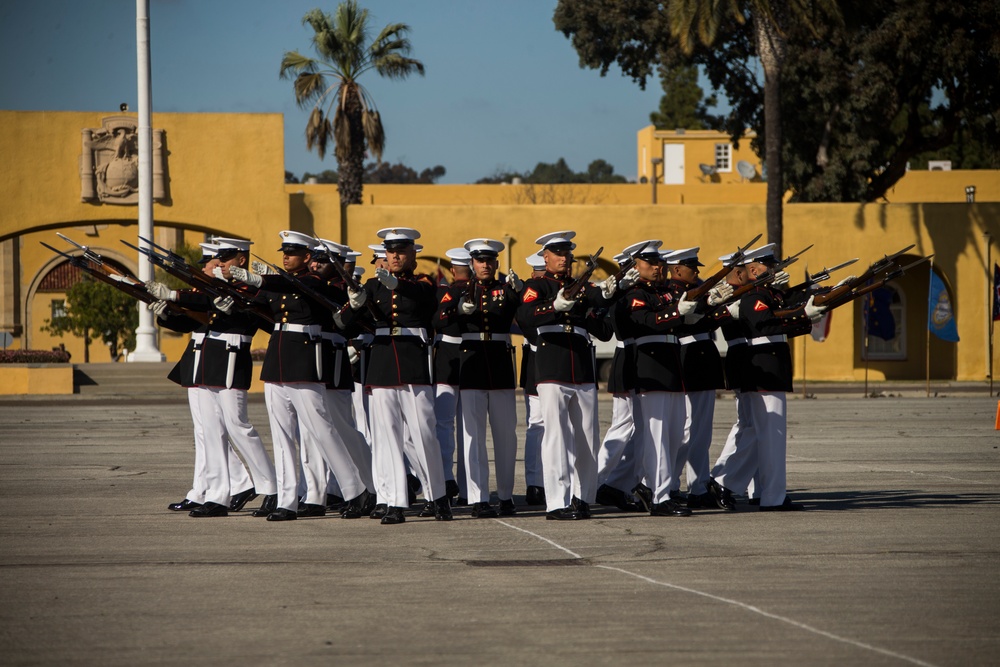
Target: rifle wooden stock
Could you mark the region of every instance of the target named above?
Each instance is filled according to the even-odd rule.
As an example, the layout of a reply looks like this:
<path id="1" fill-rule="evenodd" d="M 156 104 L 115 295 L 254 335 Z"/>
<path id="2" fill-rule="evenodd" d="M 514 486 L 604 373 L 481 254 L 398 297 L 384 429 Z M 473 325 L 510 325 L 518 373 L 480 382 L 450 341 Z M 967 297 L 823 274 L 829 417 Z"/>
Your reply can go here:
<path id="1" fill-rule="evenodd" d="M 603 251 L 603 246 L 587 260 L 587 267 L 583 273 L 579 276 L 568 286 L 563 288 L 563 297 L 568 300 L 574 300 L 578 298 L 588 283 L 591 276 L 598 265 L 597 259 Z"/>
<path id="2" fill-rule="evenodd" d="M 723 265 L 721 269 L 705 280 L 699 285 L 688 290 L 686 299 L 690 301 L 695 301 L 700 299 L 706 295 L 710 289 L 714 287 L 728 275 L 733 268 Z"/>

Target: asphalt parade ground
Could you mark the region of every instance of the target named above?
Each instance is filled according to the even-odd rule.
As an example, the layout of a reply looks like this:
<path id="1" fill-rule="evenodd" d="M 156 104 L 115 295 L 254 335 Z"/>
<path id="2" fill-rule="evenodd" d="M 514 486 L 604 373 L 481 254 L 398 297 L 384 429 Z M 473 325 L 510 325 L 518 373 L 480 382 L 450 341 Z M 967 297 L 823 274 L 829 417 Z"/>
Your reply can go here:
<path id="1" fill-rule="evenodd" d="M 523 506 L 523 466 L 518 462 L 517 517 L 472 520 L 466 508 L 456 508 L 452 523 L 410 516 L 399 526 L 328 516 L 274 524 L 241 512 L 222 518 L 197 520 L 165 509 L 189 490 L 193 460 L 191 424 L 184 390 L 135 388 L 130 394 L 0 400 L 0 665 L 465 665 L 516 664 L 967 665 L 1000 665 L 1000 433 L 994 429 L 998 401 L 982 391 L 927 398 L 909 395 L 870 399 L 826 390 L 815 400 L 789 399 L 788 490 L 808 511 L 764 514 L 743 503 L 735 513 L 699 509 L 689 518 L 657 518 L 595 506 L 593 520 L 572 522 L 545 521 L 543 508 Z M 723 393 L 716 410 L 713 461 L 736 414 L 733 400 Z M 264 404 L 259 394 L 251 400 L 250 416 L 271 447 Z M 601 400 L 602 431 L 608 426 L 611 404 Z"/>

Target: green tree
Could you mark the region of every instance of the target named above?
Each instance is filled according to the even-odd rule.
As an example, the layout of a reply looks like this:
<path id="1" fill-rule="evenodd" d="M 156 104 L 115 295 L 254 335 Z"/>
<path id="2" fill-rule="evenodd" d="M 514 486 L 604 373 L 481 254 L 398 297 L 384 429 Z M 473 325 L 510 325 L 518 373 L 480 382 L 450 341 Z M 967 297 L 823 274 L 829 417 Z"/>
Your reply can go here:
<path id="1" fill-rule="evenodd" d="M 123 352 L 135 346 L 135 330 L 138 326 L 139 317 L 137 301 L 111 286 L 84 276 L 82 280 L 67 289 L 66 315 L 45 321 L 43 330 L 57 336 L 67 334 L 83 337 L 85 344 L 85 361 L 89 361 L 89 345 L 92 339 L 99 338 L 109 349 L 111 359 L 117 361 Z"/>
<path id="2" fill-rule="evenodd" d="M 387 163 L 373 163 L 366 164 L 364 179 L 364 183 L 395 184 L 431 184 L 445 175 L 446 171 L 444 167 L 439 165 L 432 168 L 427 168 L 418 173 L 413 169 L 401 163 L 391 165 Z"/>
<path id="3" fill-rule="evenodd" d="M 359 82 L 360 77 L 372 70 L 389 79 L 403 79 L 415 72 L 424 75 L 424 65 L 410 56 L 409 27 L 402 23 L 388 24 L 369 42 L 369 13 L 354 0 L 339 3 L 333 17 L 315 8 L 302 19 L 314 32 L 312 45 L 319 58 L 311 58 L 294 51 L 285 52 L 281 62 L 280 78 L 294 78 L 295 101 L 303 108 L 313 107 L 306 128 L 307 148 L 315 147 L 322 160 L 332 139 L 335 145 L 334 153 L 338 164 L 338 184 L 342 205 L 362 203 L 364 160 L 367 150 L 380 162 L 385 145 L 385 134 L 380 115 L 370 94 Z"/>
<path id="4" fill-rule="evenodd" d="M 650 120 L 657 129 L 671 130 L 680 128 L 696 130 L 713 129 L 722 129 L 722 118 L 709 113 L 709 108 L 716 106 L 718 98 L 713 94 L 703 101 L 704 93 L 698 82 L 698 67 L 690 65 L 680 65 L 672 68 L 661 64 L 659 68 L 660 80 L 665 93 L 661 98 L 659 110 L 650 114 Z"/>

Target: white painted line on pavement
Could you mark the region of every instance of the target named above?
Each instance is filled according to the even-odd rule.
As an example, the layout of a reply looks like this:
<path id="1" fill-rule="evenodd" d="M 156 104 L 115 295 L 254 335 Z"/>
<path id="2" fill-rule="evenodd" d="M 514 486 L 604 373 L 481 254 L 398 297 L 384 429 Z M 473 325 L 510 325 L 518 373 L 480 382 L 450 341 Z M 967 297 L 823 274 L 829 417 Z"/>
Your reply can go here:
<path id="1" fill-rule="evenodd" d="M 595 567 L 625 574 L 653 584 L 700 596 L 737 607 L 790 625 L 827 638 L 925 667 L 937 667 L 933 664 L 915 658 L 827 632 L 792 619 L 768 612 L 752 605 L 682 586 L 656 580 L 649 577 L 620 568 L 606 565 L 592 565 Z M 583 558 L 569 549 L 543 536 L 499 519 L 494 519 L 499 523 L 532 536 L 547 543 L 577 559 Z"/>

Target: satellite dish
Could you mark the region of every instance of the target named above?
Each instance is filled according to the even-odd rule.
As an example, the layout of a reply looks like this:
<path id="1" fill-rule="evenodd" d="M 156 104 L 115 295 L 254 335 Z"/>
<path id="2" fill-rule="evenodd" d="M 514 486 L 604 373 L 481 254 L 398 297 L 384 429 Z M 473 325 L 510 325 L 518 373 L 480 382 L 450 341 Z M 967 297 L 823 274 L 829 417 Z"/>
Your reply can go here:
<path id="1" fill-rule="evenodd" d="M 705 164 L 699 164 L 699 168 L 704 176 L 709 176 L 713 175 L 717 173 L 717 167 L 713 165 Z"/>
<path id="2" fill-rule="evenodd" d="M 757 171 L 754 165 L 744 160 L 737 161 L 737 170 L 742 177 L 746 180 L 751 180 L 757 176 Z"/>

